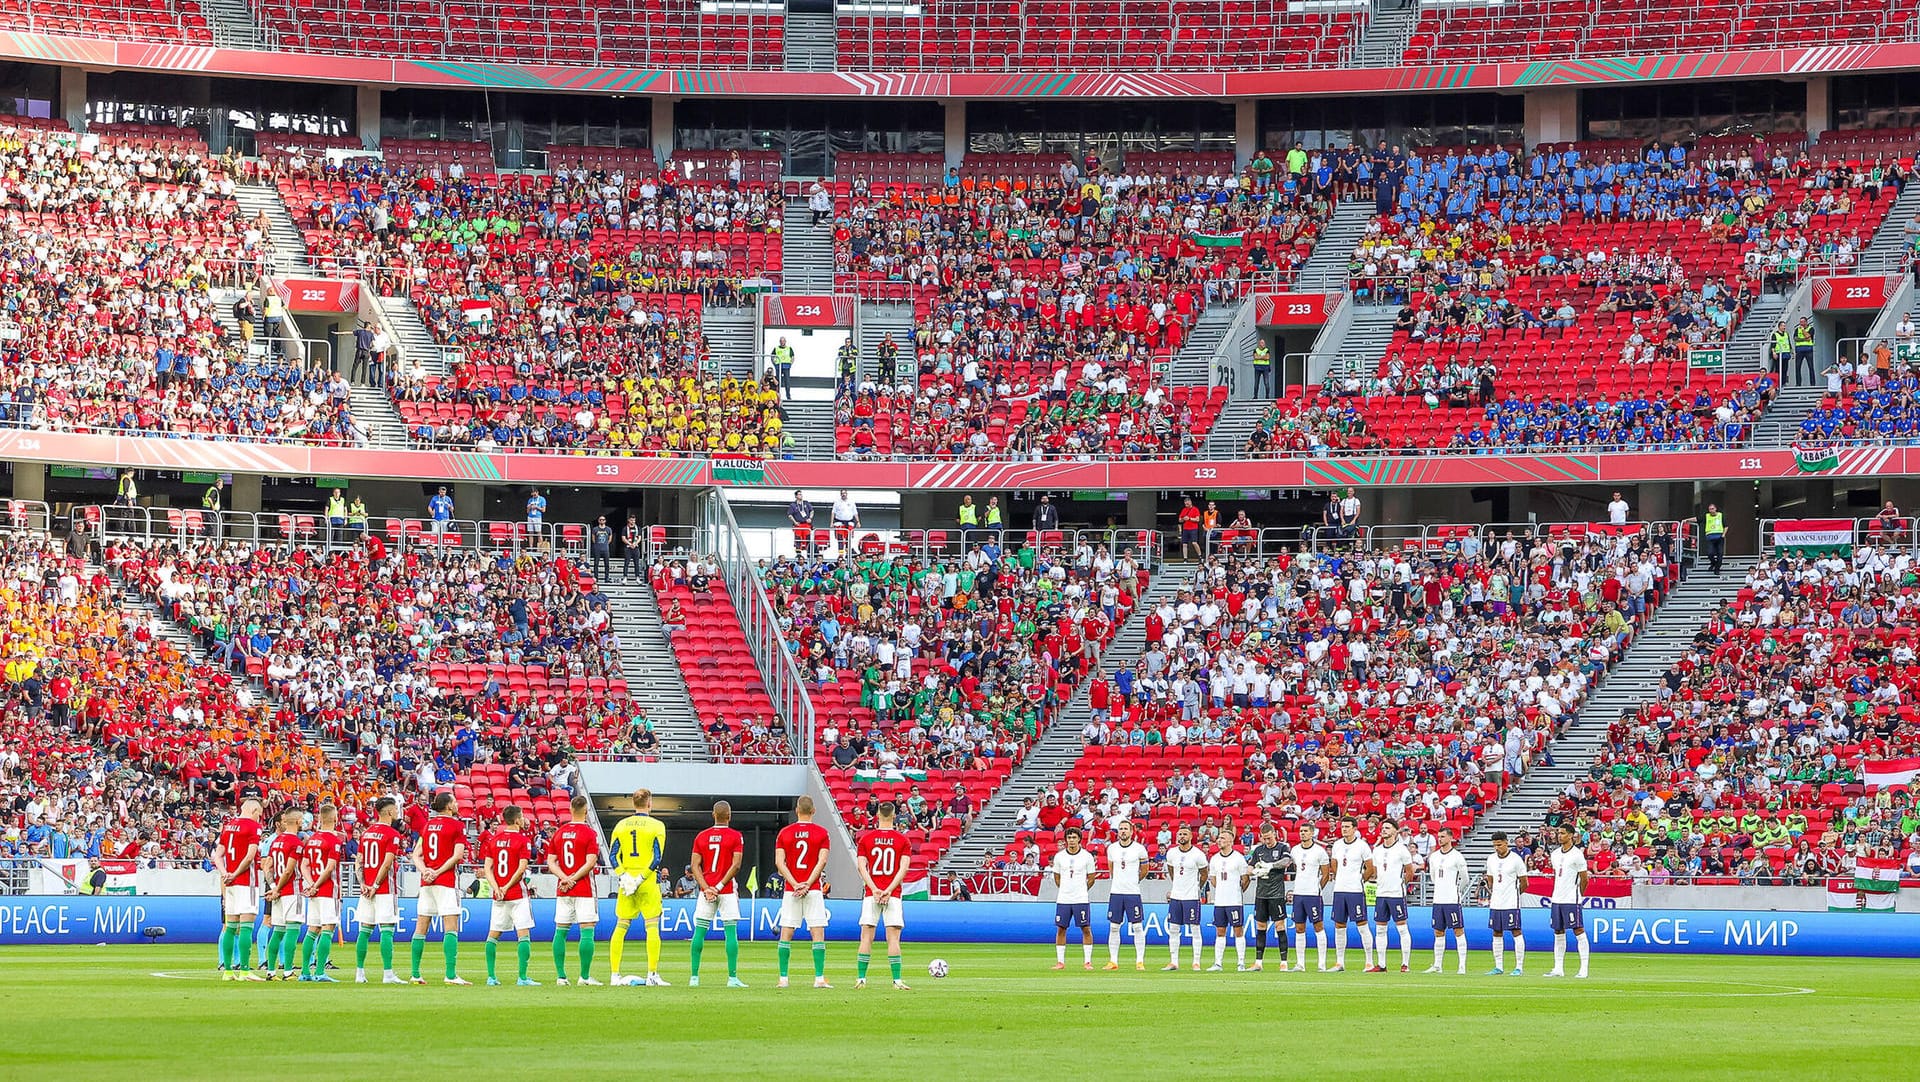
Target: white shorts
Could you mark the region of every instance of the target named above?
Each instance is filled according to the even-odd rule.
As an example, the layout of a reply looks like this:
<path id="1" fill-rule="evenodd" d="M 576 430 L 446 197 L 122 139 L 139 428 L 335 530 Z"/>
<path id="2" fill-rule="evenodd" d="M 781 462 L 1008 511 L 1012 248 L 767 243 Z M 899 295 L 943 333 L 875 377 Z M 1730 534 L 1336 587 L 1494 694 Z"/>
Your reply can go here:
<path id="1" fill-rule="evenodd" d="M 393 926 L 398 924 L 397 894 L 385 893 L 370 897 L 362 896 L 357 903 L 355 909 L 355 923 L 364 926 Z"/>
<path id="2" fill-rule="evenodd" d="M 305 898 L 305 923 L 308 928 L 319 928 L 335 926 L 339 924 L 340 907 L 338 898 L 328 897 Z"/>
<path id="3" fill-rule="evenodd" d="M 493 900 L 489 925 L 489 933 L 500 933 L 511 931 L 522 933 L 530 931 L 534 925 L 529 898 L 522 897 L 518 899 L 504 900 Z"/>
<path id="4" fill-rule="evenodd" d="M 717 914 L 721 922 L 737 922 L 740 918 L 737 894 L 721 894 L 716 901 L 709 901 L 703 894 L 697 898 L 693 919 L 697 921 L 712 921 Z"/>
<path id="5" fill-rule="evenodd" d="M 808 892 L 803 903 L 798 895 L 790 891 L 783 894 L 778 926 L 788 929 L 798 929 L 803 923 L 811 930 L 821 930 L 828 926 L 829 915 L 824 895 L 818 889 Z"/>
<path id="6" fill-rule="evenodd" d="M 297 894 L 286 894 L 272 900 L 269 917 L 269 921 L 272 926 L 284 928 L 300 926 L 304 923 L 305 899 Z"/>
<path id="7" fill-rule="evenodd" d="M 555 920 L 557 925 L 597 924 L 597 897 L 560 897 L 556 899 Z"/>
<path id="8" fill-rule="evenodd" d="M 256 916 L 259 911 L 258 898 L 255 888 L 251 886 L 231 885 L 224 888 L 222 893 L 224 913 L 228 921 L 232 921 L 242 916 Z"/>
<path id="9" fill-rule="evenodd" d="M 421 918 L 450 917 L 458 918 L 461 914 L 460 895 L 456 888 L 443 886 L 422 886 L 419 891 L 417 914 Z"/>
<path id="10" fill-rule="evenodd" d="M 868 896 L 862 900 L 860 923 L 862 927 L 883 925 L 889 928 L 900 928 L 904 927 L 902 899 L 895 897 L 881 897 Z"/>

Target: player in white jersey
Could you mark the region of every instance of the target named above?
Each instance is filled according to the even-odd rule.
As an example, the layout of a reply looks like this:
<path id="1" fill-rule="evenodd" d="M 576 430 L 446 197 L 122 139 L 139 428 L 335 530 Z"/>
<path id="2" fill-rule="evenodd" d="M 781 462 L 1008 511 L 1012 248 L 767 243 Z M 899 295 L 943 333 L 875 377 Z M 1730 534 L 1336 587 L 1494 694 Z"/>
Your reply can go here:
<path id="1" fill-rule="evenodd" d="M 1200 970 L 1202 949 L 1201 884 L 1209 862 L 1204 852 L 1193 845 L 1193 835 L 1190 827 L 1181 826 L 1176 834 L 1176 847 L 1166 853 L 1163 861 L 1169 885 L 1167 925 L 1171 962 L 1162 972 L 1179 970 L 1181 930 L 1185 928 L 1192 941 L 1192 965 L 1194 970 Z"/>
<path id="2" fill-rule="evenodd" d="M 1525 860 L 1512 850 L 1505 832 L 1496 832 L 1491 836 L 1495 852 L 1487 858 L 1486 879 L 1494 964 L 1488 975 L 1497 976 L 1503 973 L 1505 941 L 1510 935 L 1515 954 L 1513 975 L 1522 975 L 1524 968 L 1525 945 L 1521 919 L 1521 894 L 1526 875 Z"/>
<path id="3" fill-rule="evenodd" d="M 1116 840 L 1108 845 L 1107 856 L 1110 889 L 1108 905 L 1109 937 L 1109 962 L 1105 970 L 1118 971 L 1122 924 L 1126 925 L 1134 943 L 1137 971 L 1145 971 L 1146 941 L 1140 883 L 1141 873 L 1149 858 L 1148 849 L 1135 838 L 1131 820 L 1122 820 L 1118 828 Z"/>
<path id="4" fill-rule="evenodd" d="M 1351 816 L 1340 820 L 1341 837 L 1332 845 L 1333 881 L 1333 916 L 1336 960 L 1331 972 L 1343 972 L 1347 943 L 1346 927 L 1350 921 L 1356 924 L 1365 956 L 1371 961 L 1373 953 L 1373 935 L 1366 908 L 1365 883 L 1373 877 L 1372 848 L 1358 835 L 1356 822 Z"/>
<path id="5" fill-rule="evenodd" d="M 1554 967 L 1545 976 L 1562 978 L 1565 953 L 1565 932 L 1573 936 L 1579 956 L 1579 969 L 1575 976 L 1582 979 L 1588 976 L 1589 941 L 1584 929 L 1583 916 L 1583 899 L 1589 873 L 1584 851 L 1576 845 L 1574 833 L 1570 828 L 1562 827 L 1559 833 L 1559 846 L 1549 854 L 1553 875 L 1552 893 L 1550 899 L 1551 928 L 1553 933 L 1555 958 Z"/>
<path id="6" fill-rule="evenodd" d="M 1327 937 L 1324 921 L 1323 892 L 1332 875 L 1331 857 L 1327 849 L 1319 843 L 1316 827 L 1310 822 L 1300 826 L 1299 843 L 1291 848 L 1290 853 L 1294 863 L 1293 897 L 1291 911 L 1295 948 L 1293 971 L 1302 972 L 1305 968 L 1307 930 L 1310 925 L 1315 933 L 1318 956 L 1318 971 L 1326 971 Z"/>
<path id="7" fill-rule="evenodd" d="M 1435 851 L 1429 856 L 1427 867 L 1432 889 L 1433 963 L 1426 972 L 1442 973 L 1448 932 L 1452 932 L 1457 946 L 1459 975 L 1465 975 L 1467 965 L 1467 942 L 1464 930 L 1463 899 L 1468 870 L 1465 858 L 1455 847 L 1455 838 L 1451 829 L 1443 827 L 1438 833 Z"/>
<path id="8" fill-rule="evenodd" d="M 1056 911 L 1056 971 L 1066 969 L 1065 953 L 1069 924 L 1077 925 L 1081 933 L 1084 969 L 1093 970 L 1093 944 L 1091 940 L 1089 890 L 1097 878 L 1098 869 L 1093 854 L 1082 848 L 1083 836 L 1079 828 L 1070 828 L 1065 832 L 1063 849 L 1056 853 L 1049 870 L 1057 890 Z"/>
<path id="9" fill-rule="evenodd" d="M 1405 888 L 1414 875 L 1414 857 L 1402 840 L 1396 823 L 1387 820 L 1382 826 L 1378 844 L 1373 847 L 1372 857 L 1377 877 L 1373 919 L 1376 925 L 1377 963 L 1369 966 L 1368 972 L 1387 972 L 1388 925 L 1397 931 L 1401 957 L 1400 972 L 1410 972 L 1411 944 Z"/>
<path id="10" fill-rule="evenodd" d="M 1219 850 L 1208 862 L 1208 879 L 1211 890 L 1215 926 L 1214 959 L 1211 971 L 1223 971 L 1224 947 L 1230 933 L 1235 944 L 1238 972 L 1246 972 L 1245 955 L 1245 888 L 1253 876 L 1244 856 L 1238 852 L 1232 834 L 1223 834 Z"/>

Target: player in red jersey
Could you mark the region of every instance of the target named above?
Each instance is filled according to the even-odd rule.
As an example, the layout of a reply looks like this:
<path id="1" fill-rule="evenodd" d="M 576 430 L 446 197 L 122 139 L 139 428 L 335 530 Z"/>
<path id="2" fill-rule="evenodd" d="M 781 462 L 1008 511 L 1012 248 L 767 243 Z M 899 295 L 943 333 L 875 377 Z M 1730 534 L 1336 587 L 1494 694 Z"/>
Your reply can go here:
<path id="1" fill-rule="evenodd" d="M 812 821 L 816 809 L 810 796 L 800 796 L 795 805 L 795 821 L 780 832 L 776 845 L 776 868 L 785 886 L 780 914 L 779 969 L 778 987 L 787 988 L 791 945 L 795 930 L 805 922 L 813 938 L 814 988 L 830 988 L 825 973 L 826 937 L 828 915 L 822 878 L 831 839 L 826 829 Z"/>
<path id="2" fill-rule="evenodd" d="M 585 794 L 576 794 L 570 802 L 570 822 L 556 829 L 545 847 L 547 868 L 557 879 L 555 930 L 552 946 L 558 986 L 568 985 L 565 961 L 565 944 L 570 927 L 579 925 L 579 976 L 573 983 L 580 986 L 598 986 L 603 983 L 591 977 L 597 919 L 597 895 L 593 876 L 600 859 L 598 834 L 587 821 L 590 805 Z"/>
<path id="3" fill-rule="evenodd" d="M 406 983 L 393 970 L 394 937 L 398 921 L 397 892 L 397 865 L 403 846 L 402 837 L 394 825 L 398 818 L 398 802 L 392 797 L 382 797 L 374 803 L 375 824 L 366 830 L 359 842 L 358 867 L 361 885 L 361 899 L 356 908 L 356 922 L 359 927 L 356 949 L 356 983 L 367 983 L 365 965 L 373 929 L 378 928 L 383 973 L 382 984 Z"/>
<path id="4" fill-rule="evenodd" d="M 318 808 L 315 830 L 302 842 L 299 854 L 301 892 L 305 914 L 306 935 L 302 949 L 300 981 L 334 983 L 326 971 L 340 912 L 338 878 L 343 840 L 337 832 L 337 810 L 332 803 L 324 803 Z"/>
<path id="5" fill-rule="evenodd" d="M 267 868 L 265 898 L 269 908 L 267 923 L 269 930 L 263 967 L 267 979 L 293 980 L 294 976 L 292 965 L 296 945 L 304 935 L 304 910 L 297 877 L 301 839 L 299 834 L 303 813 L 296 807 L 286 807 L 279 815 L 276 831 L 267 848 Z"/>
<path id="6" fill-rule="evenodd" d="M 261 981 L 266 979 L 253 972 L 249 963 L 253 954 L 253 925 L 259 910 L 256 891 L 262 805 L 258 799 L 250 798 L 242 801 L 236 814 L 224 824 L 213 848 L 212 859 L 222 887 L 223 926 L 219 942 L 219 955 L 222 980 Z"/>
<path id="7" fill-rule="evenodd" d="M 532 912 L 525 880 L 531 864 L 531 842 L 524 830 L 522 812 L 518 806 L 509 805 L 502 811 L 500 826 L 483 837 L 481 849 L 485 877 L 493 903 L 485 952 L 489 986 L 500 985 L 496 972 L 498 942 L 502 933 L 511 930 L 516 938 L 518 968 L 517 986 L 538 986 L 540 982 L 530 979 L 528 973 L 531 951 Z"/>
<path id="8" fill-rule="evenodd" d="M 738 948 L 737 927 L 739 912 L 736 882 L 744 856 L 744 842 L 741 834 L 730 826 L 732 808 L 725 800 L 713 805 L 712 814 L 714 825 L 696 836 L 693 847 L 693 870 L 697 891 L 691 949 L 689 987 L 697 987 L 704 943 L 716 918 L 723 924 L 730 989 L 747 987 L 738 977 Z"/>
<path id="9" fill-rule="evenodd" d="M 856 989 L 865 987 L 876 925 L 884 925 L 889 964 L 895 990 L 909 990 L 901 977 L 902 967 L 900 938 L 903 921 L 901 890 L 911 868 L 912 845 L 907 836 L 894 828 L 896 808 L 892 801 L 882 801 L 876 810 L 877 827 L 861 837 L 857 850 L 857 863 L 865 888 L 860 919 L 861 931 L 857 961 Z"/>
<path id="10" fill-rule="evenodd" d="M 420 972 L 430 921 L 440 919 L 445 972 L 444 983 L 450 985 L 468 985 L 457 974 L 458 933 L 461 921 L 457 869 L 467 854 L 465 826 L 458 817 L 458 803 L 453 793 L 444 791 L 434 795 L 430 804 L 432 812 L 414 845 L 411 857 L 421 879 L 415 930 L 411 945 L 411 984 L 425 984 Z"/>

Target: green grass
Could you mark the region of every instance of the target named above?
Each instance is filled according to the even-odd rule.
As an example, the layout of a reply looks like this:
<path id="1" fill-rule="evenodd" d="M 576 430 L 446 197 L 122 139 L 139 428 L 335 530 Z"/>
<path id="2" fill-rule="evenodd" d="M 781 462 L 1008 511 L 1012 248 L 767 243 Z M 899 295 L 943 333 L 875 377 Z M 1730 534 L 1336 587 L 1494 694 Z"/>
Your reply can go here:
<path id="1" fill-rule="evenodd" d="M 875 958 L 873 987 L 854 992 L 851 945 L 829 945 L 830 992 L 811 990 L 808 949 L 795 945 L 795 988 L 776 991 L 772 946 L 743 943 L 745 991 L 725 989 L 724 955 L 716 941 L 705 955 L 705 988 L 685 988 L 686 944 L 669 942 L 663 968 L 673 989 L 236 985 L 216 980 L 213 947 L 7 948 L 0 957 L 0 1077 L 46 1079 L 354 1079 L 588 1077 L 658 1078 L 783 1076 L 801 1080 L 1036 1079 L 1232 1078 L 1264 1075 L 1425 1080 L 1458 1078 L 1657 1079 L 1913 1077 L 1913 961 L 1596 955 L 1588 982 L 1482 976 L 1491 956 L 1475 952 L 1468 976 L 1151 972 L 1114 973 L 1080 971 L 1053 973 L 1048 948 L 908 945 L 909 993 L 888 989 L 884 958 Z M 532 976 L 552 980 L 548 946 L 536 942 Z M 479 947 L 463 948 L 463 976 L 485 976 Z M 936 955 L 950 960 L 952 976 L 931 981 L 924 964 Z M 333 955 L 351 977 L 351 946 Z M 604 979 L 605 944 L 595 962 Z"/>

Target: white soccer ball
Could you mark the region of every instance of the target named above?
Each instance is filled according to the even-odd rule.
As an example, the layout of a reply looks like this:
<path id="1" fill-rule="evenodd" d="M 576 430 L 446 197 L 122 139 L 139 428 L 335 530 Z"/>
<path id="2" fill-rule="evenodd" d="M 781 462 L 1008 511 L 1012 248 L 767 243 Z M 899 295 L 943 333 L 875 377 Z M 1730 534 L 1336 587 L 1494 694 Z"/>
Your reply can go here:
<path id="1" fill-rule="evenodd" d="M 943 959 L 935 958 L 928 963 L 928 973 L 933 978 L 945 978 L 949 971 L 948 963 Z"/>

